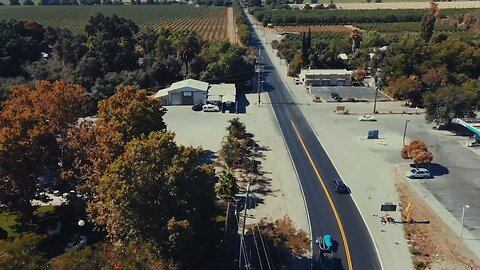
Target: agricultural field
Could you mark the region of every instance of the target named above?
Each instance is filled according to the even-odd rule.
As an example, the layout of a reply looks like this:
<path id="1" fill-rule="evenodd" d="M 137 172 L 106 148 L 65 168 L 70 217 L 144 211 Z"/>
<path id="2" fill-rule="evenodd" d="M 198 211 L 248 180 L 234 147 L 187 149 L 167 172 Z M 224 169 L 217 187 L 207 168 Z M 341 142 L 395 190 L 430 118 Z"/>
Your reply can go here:
<path id="1" fill-rule="evenodd" d="M 128 6 L 6 6 L 0 6 L 0 19 L 32 20 L 40 23 L 45 26 L 61 27 L 65 27 L 77 34 L 84 34 L 84 28 L 90 17 L 100 12 L 106 16 L 116 15 L 130 19 L 138 25 L 142 29 L 149 27 L 154 29 L 165 28 L 179 30 L 186 29 L 196 31 L 204 40 L 221 39 L 228 39 L 235 42 L 235 31 L 231 31 L 234 27 L 232 8 L 202 7 L 196 7 L 189 5 L 162 5 Z"/>
<path id="2" fill-rule="evenodd" d="M 382 0 L 382 3 L 367 3 L 366 1 L 354 0 L 339 0 L 334 2 L 339 9 L 350 10 L 355 10 L 388 9 L 424 9 L 429 7 L 429 1 L 395 0 Z M 469 8 L 480 8 L 480 2 L 476 1 L 456 1 L 452 2 L 437 2 L 440 9 L 446 9 Z"/>

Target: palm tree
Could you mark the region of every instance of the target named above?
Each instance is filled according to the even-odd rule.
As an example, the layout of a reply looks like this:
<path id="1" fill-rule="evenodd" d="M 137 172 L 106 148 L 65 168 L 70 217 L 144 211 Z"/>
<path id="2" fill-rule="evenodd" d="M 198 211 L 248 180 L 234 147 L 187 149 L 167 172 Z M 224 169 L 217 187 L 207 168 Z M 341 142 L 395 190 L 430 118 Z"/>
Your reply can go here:
<path id="1" fill-rule="evenodd" d="M 230 203 L 234 201 L 236 195 L 239 191 L 239 187 L 237 183 L 237 179 L 236 178 L 231 170 L 223 171 L 219 178 L 217 183 L 214 185 L 214 189 L 218 197 L 223 200 L 227 202 L 227 209 L 225 225 L 225 233 L 227 230 L 228 220 Z"/>
<path id="2" fill-rule="evenodd" d="M 183 30 L 175 33 L 173 41 L 173 44 L 177 51 L 179 57 L 185 65 L 186 75 L 187 77 L 189 74 L 189 64 L 192 59 L 196 55 L 201 51 L 202 47 L 201 40 L 195 33 L 188 30 Z"/>
<path id="3" fill-rule="evenodd" d="M 231 136 L 237 139 L 245 139 L 246 137 L 246 127 L 244 123 L 240 121 L 238 117 L 229 120 L 230 125 L 228 126 L 227 127 L 227 131 L 229 132 L 229 136 Z"/>
<path id="4" fill-rule="evenodd" d="M 356 50 L 360 48 L 360 44 L 362 37 L 359 31 L 355 29 L 350 34 L 350 39 L 352 43 L 352 53 L 355 54 Z"/>

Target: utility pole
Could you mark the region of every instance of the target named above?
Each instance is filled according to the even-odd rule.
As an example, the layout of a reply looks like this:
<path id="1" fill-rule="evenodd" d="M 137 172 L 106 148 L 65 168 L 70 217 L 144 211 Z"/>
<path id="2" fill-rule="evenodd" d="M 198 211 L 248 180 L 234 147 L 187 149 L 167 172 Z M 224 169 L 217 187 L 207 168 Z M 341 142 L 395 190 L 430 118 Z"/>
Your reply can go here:
<path id="1" fill-rule="evenodd" d="M 405 144 L 405 140 L 407 129 L 408 124 L 410 121 L 411 120 L 406 120 L 405 123 L 405 125 L 403 137 L 403 141 L 402 145 L 404 146 Z"/>
<path id="2" fill-rule="evenodd" d="M 240 240 L 239 264 L 239 270 L 243 269 L 242 268 L 242 253 L 244 252 L 243 256 L 245 259 L 245 268 L 250 268 L 249 262 L 250 261 L 246 259 L 250 256 L 248 256 L 246 246 L 244 242 L 245 231 L 246 225 L 247 213 L 249 200 L 250 190 L 252 183 L 252 177 L 249 177 L 249 182 L 247 186 L 246 193 L 244 208 L 244 215 L 242 227 L 242 232 Z M 257 149 L 253 143 L 254 151 L 255 151 L 253 159 L 251 165 L 250 169 L 251 173 L 255 173 L 256 180 L 257 180 L 258 174 L 257 170 L 258 170 L 255 157 L 257 156 Z M 243 251 L 243 247 L 244 245 L 244 249 Z"/>
<path id="3" fill-rule="evenodd" d="M 245 248 L 245 254 L 241 254 L 243 253 L 244 239 L 246 223 L 247 216 L 248 202 L 250 188 L 251 182 L 251 178 L 247 187 L 246 194 L 244 209 L 244 215 L 242 227 L 242 233 L 240 239 L 240 243 L 239 262 L 239 270 L 243 269 L 242 268 L 242 256 L 246 257 L 247 256 L 246 251 L 246 245 Z M 249 262 L 245 261 L 245 265 L 246 264 Z"/>
<path id="4" fill-rule="evenodd" d="M 261 56 L 261 48 L 259 47 L 257 59 L 257 63 L 255 66 L 255 72 L 254 77 L 255 75 L 254 82 L 254 87 L 257 87 L 253 89 L 257 91 L 258 99 L 258 106 L 262 105 L 261 104 L 261 100 L 260 93 L 263 92 L 263 85 L 262 81 L 263 73 L 263 67 L 260 62 L 260 65 L 258 62 Z"/>

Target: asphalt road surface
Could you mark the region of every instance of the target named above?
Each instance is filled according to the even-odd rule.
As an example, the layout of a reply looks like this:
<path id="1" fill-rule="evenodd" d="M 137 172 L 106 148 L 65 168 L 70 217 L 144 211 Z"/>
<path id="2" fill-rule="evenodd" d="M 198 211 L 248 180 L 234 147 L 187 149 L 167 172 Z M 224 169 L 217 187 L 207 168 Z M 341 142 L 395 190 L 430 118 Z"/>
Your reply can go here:
<path id="1" fill-rule="evenodd" d="M 375 248 L 369 233 L 350 195 L 340 194 L 335 193 L 332 179 L 340 178 L 335 168 L 299 108 L 300 104 L 295 104 L 294 100 L 283 81 L 275 70 L 271 61 L 265 51 L 262 47 L 259 62 L 265 66 L 264 73 L 264 91 L 267 91 L 280 127 L 297 170 L 303 189 L 310 219 L 313 242 L 316 236 L 331 234 L 335 242 L 334 260 L 315 262 L 320 256 L 318 248 L 315 244 L 312 265 L 314 269 L 359 269 L 372 270 L 381 269 Z M 263 46 L 253 30 L 252 45 L 259 47 Z"/>

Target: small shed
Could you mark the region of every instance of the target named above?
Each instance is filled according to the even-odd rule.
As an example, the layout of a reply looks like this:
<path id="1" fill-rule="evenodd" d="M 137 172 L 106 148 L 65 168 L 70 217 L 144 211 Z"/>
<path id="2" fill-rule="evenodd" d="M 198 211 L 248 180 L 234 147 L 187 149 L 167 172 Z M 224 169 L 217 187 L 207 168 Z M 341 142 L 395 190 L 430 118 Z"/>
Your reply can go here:
<path id="1" fill-rule="evenodd" d="M 205 104 L 207 97 L 207 92 L 209 87 L 209 83 L 192 79 L 185 80 L 173 83 L 170 87 L 160 90 L 155 94 L 154 98 L 161 100 L 162 104 L 167 105 L 184 105 Z"/>

